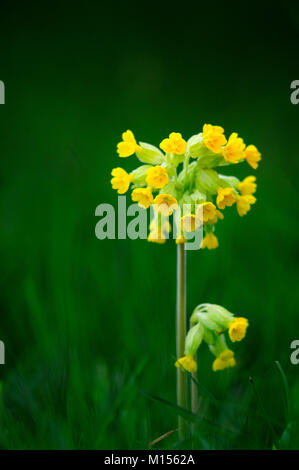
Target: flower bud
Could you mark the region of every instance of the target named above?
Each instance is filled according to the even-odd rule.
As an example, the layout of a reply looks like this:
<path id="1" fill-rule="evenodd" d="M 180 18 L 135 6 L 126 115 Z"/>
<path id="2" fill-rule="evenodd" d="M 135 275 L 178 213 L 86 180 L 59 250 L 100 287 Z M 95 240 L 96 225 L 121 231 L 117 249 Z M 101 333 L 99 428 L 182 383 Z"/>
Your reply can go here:
<path id="1" fill-rule="evenodd" d="M 138 186 L 145 185 L 146 183 L 146 174 L 149 168 L 151 168 L 151 165 L 142 165 L 131 172 L 130 174 L 132 177 L 132 182 Z"/>
<path id="2" fill-rule="evenodd" d="M 198 310 L 195 316 L 198 322 L 202 324 L 204 327 L 208 329 L 216 332 L 220 330 L 220 326 L 217 321 L 213 320 L 215 319 L 210 318 L 207 312 Z"/>
<path id="3" fill-rule="evenodd" d="M 164 154 L 156 147 L 150 144 L 149 144 L 141 142 L 139 144 L 139 148 L 135 152 L 138 158 L 141 162 L 147 163 L 155 165 L 157 164 L 161 164 L 165 159 Z"/>
<path id="4" fill-rule="evenodd" d="M 213 304 L 202 304 L 197 306 L 194 311 L 191 318 L 192 322 L 198 321 L 202 323 L 205 327 L 211 329 L 209 330 L 217 331 L 228 328 L 230 323 L 233 319 L 233 314 L 231 313 L 223 307 L 219 305 Z"/>
<path id="5" fill-rule="evenodd" d="M 228 187 L 235 188 L 240 182 L 241 181 L 237 178 L 233 176 L 229 176 L 218 174 L 219 184 L 219 186 L 224 187 L 222 188 Z"/>
<path id="6" fill-rule="evenodd" d="M 228 325 L 233 319 L 233 314 L 223 307 L 219 305 L 215 304 L 206 304 L 206 308 L 209 316 L 214 319 L 218 322 L 222 324 L 224 326 Z"/>
<path id="7" fill-rule="evenodd" d="M 203 193 L 208 193 L 212 195 L 217 193 L 218 185 L 219 187 L 219 182 L 218 175 L 216 171 L 211 169 L 199 169 L 196 179 L 195 184 L 197 189 Z"/>
<path id="8" fill-rule="evenodd" d="M 204 147 L 199 157 L 198 158 L 197 163 L 198 167 L 201 167 L 206 169 L 209 168 L 213 168 L 221 164 L 224 159 L 220 154 L 217 154 L 209 150 L 208 148 Z"/>
<path id="9" fill-rule="evenodd" d="M 204 327 L 199 323 L 198 323 L 190 329 L 187 335 L 185 345 L 185 354 L 194 356 L 196 352 L 202 341 L 204 333 Z"/>
<path id="10" fill-rule="evenodd" d="M 198 158 L 204 145 L 203 142 L 202 132 L 191 137 L 187 142 L 187 150 L 192 158 Z"/>

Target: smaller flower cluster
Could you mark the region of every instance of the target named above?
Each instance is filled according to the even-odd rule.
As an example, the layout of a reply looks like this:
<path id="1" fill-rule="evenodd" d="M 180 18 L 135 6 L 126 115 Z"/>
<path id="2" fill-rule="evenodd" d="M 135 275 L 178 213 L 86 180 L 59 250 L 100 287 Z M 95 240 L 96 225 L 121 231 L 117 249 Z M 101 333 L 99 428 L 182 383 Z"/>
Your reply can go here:
<path id="1" fill-rule="evenodd" d="M 172 132 L 169 137 L 162 140 L 159 148 L 143 142 L 137 143 L 133 134 L 130 129 L 122 134 L 122 141 L 118 143 L 117 150 L 119 157 L 124 158 L 135 154 L 143 164 L 130 173 L 119 167 L 113 169 L 111 182 L 113 188 L 120 194 L 126 193 L 132 184 L 132 200 L 147 210 L 152 204 L 156 213 L 151 225 L 148 240 L 158 243 L 165 243 L 171 228 L 165 219 L 176 210 L 188 206 L 190 211 L 182 216 L 176 243 L 182 243 L 187 242 L 183 232 L 193 232 L 203 225 L 205 235 L 201 247 L 211 249 L 218 248 L 218 240 L 214 233 L 216 223 L 224 218 L 222 210 L 235 204 L 239 215 L 244 216 L 256 201 L 254 194 L 257 188 L 255 176 L 248 176 L 241 182 L 235 177 L 220 174 L 215 168 L 246 161 L 252 168 L 256 169 L 261 158 L 261 154 L 254 145 L 246 146 L 242 138 L 236 133 L 232 133 L 227 141 L 222 127 L 209 124 L 205 124 L 201 133 L 192 136 L 187 142 L 180 133 Z"/>
<path id="2" fill-rule="evenodd" d="M 191 327 L 186 337 L 185 346 L 185 355 L 176 361 L 175 366 L 189 372 L 197 372 L 197 364 L 195 359 L 196 353 L 202 341 L 206 342 L 210 350 L 215 357 L 212 367 L 213 371 L 223 370 L 224 368 L 235 367 L 236 363 L 233 351 L 228 348 L 225 336 L 225 332 L 227 332 L 231 342 L 241 341 L 245 337 L 247 328 L 249 324 L 247 319 L 243 317 L 236 317 L 230 312 L 223 307 L 218 305 L 205 303 L 196 307 L 191 317 Z"/>

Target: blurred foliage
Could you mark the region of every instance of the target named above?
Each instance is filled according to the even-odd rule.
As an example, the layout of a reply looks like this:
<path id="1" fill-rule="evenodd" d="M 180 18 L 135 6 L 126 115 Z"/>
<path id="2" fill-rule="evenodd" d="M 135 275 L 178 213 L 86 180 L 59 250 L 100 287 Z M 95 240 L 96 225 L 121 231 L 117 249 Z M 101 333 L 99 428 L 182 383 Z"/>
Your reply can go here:
<path id="1" fill-rule="evenodd" d="M 175 432 L 159 442 L 154 448 L 192 447 L 209 449 L 266 448 L 298 448 L 299 368 L 290 364 L 290 344 L 299 331 L 298 307 L 297 211 L 299 106 L 290 105 L 290 82 L 298 77 L 298 8 L 291 2 L 270 11 L 267 5 L 244 4 L 239 14 L 236 2 L 230 13 L 226 4 L 218 8 L 189 1 L 178 10 L 154 1 L 143 10 L 140 3 L 109 5 L 92 2 L 67 2 L 23 5 L 17 9 L 7 5 L 1 20 L 1 78 L 6 84 L 6 104 L 0 107 L 1 133 L 1 175 L 0 204 L 2 227 L 0 235 L 1 275 L 1 309 L 0 338 L 6 345 L 6 365 L 0 367 L 0 448 L 85 448 L 130 449 L 147 448 L 150 442 L 176 427 L 177 409 L 150 398 L 149 393 L 175 404 L 175 245 L 157 246 L 140 240 L 96 240 L 94 208 L 103 201 L 117 205 L 117 196 L 110 186 L 110 170 L 119 163 L 114 150 L 122 131 L 131 128 L 138 139 L 157 144 L 172 131 L 181 131 L 186 138 L 199 131 L 205 122 L 222 125 L 228 133 L 236 130 L 248 144 L 255 143 L 264 156 L 256 174 L 258 181 L 257 203 L 246 217 L 239 219 L 235 208 L 225 210 L 225 220 L 218 225 L 219 250 L 188 252 L 188 314 L 201 302 L 219 303 L 237 314 L 249 318 L 250 326 L 246 341 L 236 346 L 237 369 L 212 373 L 210 353 L 201 347 L 198 360 L 202 420 L 196 421 L 193 442 L 179 443 Z M 279 360 L 289 385 L 289 413 L 286 417 L 284 382 L 274 360 Z M 253 173 L 245 163 L 236 169 L 240 177 Z M 129 158 L 121 162 L 127 170 L 134 167 Z"/>

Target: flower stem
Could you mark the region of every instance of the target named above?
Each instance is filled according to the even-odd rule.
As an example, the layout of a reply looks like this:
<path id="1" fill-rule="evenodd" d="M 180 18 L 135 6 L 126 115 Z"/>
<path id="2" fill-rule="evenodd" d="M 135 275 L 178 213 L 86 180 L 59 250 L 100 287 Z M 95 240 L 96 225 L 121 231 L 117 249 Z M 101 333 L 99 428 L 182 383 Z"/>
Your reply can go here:
<path id="1" fill-rule="evenodd" d="M 191 408 L 193 413 L 196 414 L 197 414 L 198 408 L 198 391 L 196 383 L 192 380 L 191 389 Z M 191 374 L 194 380 L 197 380 L 197 373 L 196 372 Z"/>
<path id="2" fill-rule="evenodd" d="M 177 244 L 177 300 L 176 323 L 176 331 L 177 337 L 176 346 L 177 358 L 184 356 L 186 329 L 186 254 L 184 244 Z M 186 409 L 187 407 L 187 377 L 185 372 L 179 368 L 177 370 L 177 405 Z M 184 439 L 186 435 L 186 422 L 183 417 L 178 417 L 178 423 L 179 439 Z"/>
<path id="3" fill-rule="evenodd" d="M 196 382 L 197 380 L 197 372 L 193 372 L 192 375 L 193 380 L 191 380 L 191 411 L 195 414 L 197 414 L 198 410 L 198 390 Z M 192 324 L 190 320 L 190 329 L 192 326 Z M 194 424 L 193 426 L 193 432 L 194 430 Z"/>
<path id="4" fill-rule="evenodd" d="M 190 155 L 187 155 L 185 160 L 184 163 L 184 173 L 185 171 L 184 178 L 184 184 L 186 184 L 187 176 L 188 167 L 189 165 Z"/>

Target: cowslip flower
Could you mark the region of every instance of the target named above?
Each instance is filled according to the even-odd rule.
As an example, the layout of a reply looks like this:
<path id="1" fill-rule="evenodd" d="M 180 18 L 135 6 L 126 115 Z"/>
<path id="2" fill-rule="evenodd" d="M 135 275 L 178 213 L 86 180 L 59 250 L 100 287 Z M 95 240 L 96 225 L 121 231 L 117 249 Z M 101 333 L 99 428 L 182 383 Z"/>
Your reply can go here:
<path id="1" fill-rule="evenodd" d="M 181 230 L 184 232 L 194 232 L 196 229 L 197 223 L 197 219 L 195 215 L 193 214 L 187 214 L 182 217 L 181 218 Z"/>
<path id="2" fill-rule="evenodd" d="M 261 158 L 261 154 L 254 145 L 246 146 L 242 138 L 234 131 L 227 140 L 224 130 L 220 125 L 204 124 L 201 132 L 192 136 L 187 142 L 179 132 L 171 132 L 168 137 L 162 140 L 159 148 L 145 142 L 137 142 L 132 131 L 128 130 L 122 134 L 122 141 L 118 144 L 117 149 L 119 156 L 124 157 L 135 154 L 143 164 L 127 173 L 124 169 L 114 168 L 111 183 L 113 188 L 122 195 L 132 187 L 132 199 L 142 207 L 148 208 L 152 205 L 160 214 L 172 216 L 175 211 L 181 211 L 181 225 L 186 232 L 193 232 L 201 227 L 205 233 L 201 248 L 215 249 L 219 244 L 215 231 L 216 224 L 223 219 L 223 215 L 220 211 L 236 204 L 237 211 L 240 216 L 246 215 L 256 200 L 253 194 L 256 190 L 256 178 L 252 175 L 246 177 L 241 181 L 234 176 L 220 173 L 220 169 L 246 161 L 250 165 L 256 169 Z M 180 230 L 176 230 L 179 245 L 186 239 Z M 174 218 L 172 223 L 176 223 L 180 218 Z M 184 204 L 188 204 L 188 210 L 184 209 Z"/>
<path id="3" fill-rule="evenodd" d="M 247 328 L 249 324 L 247 319 L 243 317 L 237 317 L 230 323 L 229 328 L 229 336 L 232 342 L 240 341 L 245 337 Z"/>
<path id="4" fill-rule="evenodd" d="M 176 243 L 177 245 L 186 243 L 188 241 L 185 236 L 181 234 L 182 235 L 179 235 L 176 239 Z"/>
<path id="5" fill-rule="evenodd" d="M 168 237 L 168 235 L 171 230 L 171 226 L 167 219 L 165 221 L 163 216 L 156 215 L 150 224 L 150 232 L 148 237 L 148 241 L 160 244 L 164 244 L 166 241 Z"/>
<path id="6" fill-rule="evenodd" d="M 207 233 L 204 237 L 201 244 L 201 248 L 215 249 L 216 248 L 220 245 L 219 244 L 217 237 L 211 232 L 209 233 Z"/>
<path id="7" fill-rule="evenodd" d="M 118 194 L 122 194 L 126 193 L 129 188 L 131 182 L 132 182 L 133 178 L 132 176 L 128 174 L 125 170 L 119 167 L 118 168 L 114 168 L 111 173 L 113 177 L 111 180 L 112 188 L 117 190 Z"/>
<path id="8" fill-rule="evenodd" d="M 206 202 L 202 204 L 203 210 L 203 222 L 204 224 L 208 224 L 214 221 L 217 216 L 217 211 L 216 207 L 213 203 L 209 202 Z M 200 205 L 198 209 L 199 211 L 200 207 Z"/>
<path id="9" fill-rule="evenodd" d="M 169 137 L 163 140 L 160 144 L 160 148 L 166 152 L 168 154 L 173 154 L 180 155 L 185 153 L 187 145 L 187 142 L 182 138 L 182 134 L 180 133 L 172 132 L 169 136 Z"/>
<path id="10" fill-rule="evenodd" d="M 247 176 L 243 181 L 239 183 L 237 187 L 241 194 L 244 195 L 250 195 L 256 192 L 257 186 L 256 182 L 255 184 L 256 178 L 255 176 Z"/>
<path id="11" fill-rule="evenodd" d="M 218 221 L 218 220 L 222 220 L 224 219 L 224 215 L 220 211 L 216 209 L 215 216 L 215 217 L 210 219 L 209 222 L 209 224 L 215 225 Z"/>
<path id="12" fill-rule="evenodd" d="M 225 159 L 226 160 L 231 163 L 237 163 L 244 158 L 245 143 L 244 142 L 242 138 L 238 137 L 238 133 L 232 133 L 228 141 L 223 150 L 223 155 Z"/>
<path id="13" fill-rule="evenodd" d="M 214 304 L 201 304 L 194 309 L 191 318 L 191 327 L 187 334 L 185 342 L 185 355 L 178 359 L 176 366 L 182 364 L 185 370 L 190 372 L 195 370 L 196 356 L 197 351 L 202 343 L 206 343 L 215 358 L 212 365 L 213 371 L 222 370 L 229 367 L 234 367 L 236 363 L 234 356 L 234 352 L 229 349 L 226 342 L 225 334 L 227 331 L 229 339 L 233 342 L 242 340 L 245 336 L 248 325 L 248 320 L 243 317 L 234 317 L 234 315 L 222 306 Z M 186 368 L 184 365 L 186 362 Z"/>
<path id="14" fill-rule="evenodd" d="M 236 201 L 237 206 L 237 210 L 239 215 L 242 216 L 246 215 L 251 208 L 251 205 L 255 203 L 256 202 L 256 198 L 252 195 L 248 194 L 250 195 L 238 196 L 237 199 L 237 203 Z"/>
<path id="15" fill-rule="evenodd" d="M 153 202 L 154 209 L 158 212 L 160 212 L 164 215 L 166 216 L 168 215 L 172 215 L 173 211 L 173 210 L 177 209 L 178 205 L 177 201 L 172 195 L 168 194 L 163 194 L 163 193 L 156 196 Z"/>
<path id="16" fill-rule="evenodd" d="M 138 202 L 139 206 L 144 208 L 147 209 L 153 201 L 153 197 L 152 193 L 151 188 L 147 187 L 149 188 L 137 188 L 133 190 L 132 195 L 132 199 L 134 202 Z"/>
<path id="17" fill-rule="evenodd" d="M 163 188 L 168 182 L 168 176 L 167 172 L 164 167 L 159 166 L 155 166 L 148 169 L 146 175 L 146 182 L 148 185 L 153 187 L 159 189 Z"/>
<path id="18" fill-rule="evenodd" d="M 245 158 L 248 163 L 253 169 L 257 169 L 258 168 L 258 164 L 261 159 L 261 155 L 257 148 L 253 145 L 249 145 L 245 150 L 244 155 Z"/>
<path id="19" fill-rule="evenodd" d="M 155 229 L 151 230 L 148 236 L 148 241 L 160 244 L 164 244 L 165 243 L 167 239 L 162 230 L 160 229 Z"/>
<path id="20" fill-rule="evenodd" d="M 212 367 L 213 371 L 216 371 L 225 369 L 231 367 L 235 367 L 236 363 L 234 356 L 234 352 L 229 349 L 225 349 L 227 350 L 222 351 L 219 355 L 214 361 Z"/>
<path id="21" fill-rule="evenodd" d="M 214 230 L 224 217 L 221 210 L 236 204 L 238 214 L 243 217 L 255 202 L 256 180 L 254 176 L 249 176 L 241 181 L 233 175 L 223 174 L 221 170 L 245 161 L 256 170 L 261 159 L 261 154 L 254 145 L 247 146 L 242 138 L 234 131 L 227 140 L 223 127 L 216 125 L 204 124 L 202 131 L 192 136 L 186 141 L 180 132 L 172 132 L 160 142 L 160 149 L 150 144 L 142 142 L 137 143 L 131 131 L 123 132 L 122 141 L 116 146 L 119 157 L 127 157 L 135 153 L 137 158 L 143 164 L 129 173 L 119 167 L 112 171 L 111 186 L 121 194 L 132 188 L 132 199 L 145 209 L 153 205 L 153 219 L 150 225 L 149 242 L 164 244 L 169 237 L 171 226 L 168 219 L 173 213 L 173 223 L 178 230 L 173 230 L 176 240 L 178 256 L 177 271 L 177 359 L 176 363 L 178 378 L 177 385 L 178 405 L 184 408 L 187 404 L 186 385 L 181 371 L 196 373 L 197 369 L 196 356 L 201 343 L 205 343 L 214 357 L 211 369 L 218 371 L 235 366 L 236 362 L 233 351 L 227 346 L 227 339 L 233 343 L 242 340 L 245 336 L 249 321 L 243 317 L 236 317 L 222 306 L 213 304 L 202 304 L 196 307 L 191 317 L 191 326 L 186 337 L 184 326 L 186 322 L 184 302 L 185 296 L 185 277 L 184 246 L 189 240 L 188 232 L 194 232 L 200 228 L 205 232 L 200 248 L 216 249 L 220 244 Z M 179 421 L 179 437 L 183 436 L 181 423 Z"/>
<path id="22" fill-rule="evenodd" d="M 224 209 L 227 206 L 231 206 L 233 205 L 235 201 L 234 188 L 227 187 L 225 188 L 219 187 L 216 201 L 217 205 L 220 209 Z"/>
<path id="23" fill-rule="evenodd" d="M 119 143 L 117 145 L 117 151 L 120 157 L 127 157 L 133 155 L 136 151 L 140 149 L 140 147 L 137 143 L 135 139 L 134 134 L 129 130 L 128 130 L 122 134 L 122 138 L 123 140 Z"/>
<path id="24" fill-rule="evenodd" d="M 197 364 L 192 355 L 187 355 L 180 358 L 175 362 L 175 366 L 178 368 L 183 368 L 183 370 L 185 370 L 189 372 L 194 373 L 197 371 Z"/>
<path id="25" fill-rule="evenodd" d="M 218 126 L 214 126 L 210 124 L 205 124 L 203 127 L 203 131 L 202 135 L 203 141 L 206 147 L 215 153 L 220 153 L 223 151 L 223 147 L 226 143 L 227 142 L 226 138 L 224 134 L 224 130 L 222 127 Z"/>

